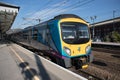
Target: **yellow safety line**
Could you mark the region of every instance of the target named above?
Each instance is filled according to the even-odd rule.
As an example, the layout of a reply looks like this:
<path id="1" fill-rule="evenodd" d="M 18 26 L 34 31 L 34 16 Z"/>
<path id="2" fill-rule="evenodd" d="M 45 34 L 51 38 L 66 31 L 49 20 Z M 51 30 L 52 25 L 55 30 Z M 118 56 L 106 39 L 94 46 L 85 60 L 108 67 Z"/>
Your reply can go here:
<path id="1" fill-rule="evenodd" d="M 24 52 L 24 51 L 19 48 L 21 47 L 15 47 L 20 50 L 22 51 L 20 52 L 22 52 L 27 55 L 27 56 L 31 58 L 32 57 L 28 56 L 28 54 Z"/>
<path id="2" fill-rule="evenodd" d="M 40 80 L 38 76 L 35 75 L 35 77 L 34 74 L 30 69 L 29 65 L 28 67 L 25 63 L 23 64 L 27 67 L 24 69 L 27 69 L 32 75 L 33 76 L 34 76 L 33 78 L 35 80 Z M 11 46 L 10 48 L 13 52 L 19 59 L 21 62 L 25 62 L 18 54 Z"/>

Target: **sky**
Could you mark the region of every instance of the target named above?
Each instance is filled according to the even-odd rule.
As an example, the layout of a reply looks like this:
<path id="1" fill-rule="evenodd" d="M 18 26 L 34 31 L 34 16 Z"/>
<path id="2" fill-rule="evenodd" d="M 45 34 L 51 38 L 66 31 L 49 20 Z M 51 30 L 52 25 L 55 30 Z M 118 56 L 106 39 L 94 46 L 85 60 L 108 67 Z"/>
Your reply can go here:
<path id="1" fill-rule="evenodd" d="M 3 2 L 18 6 L 20 7 L 19 13 L 18 14 L 12 26 L 12 29 L 20 28 L 24 28 L 30 26 L 32 26 L 39 23 L 42 22 L 46 21 L 53 18 L 58 15 L 61 14 L 74 14 L 79 16 L 91 24 L 93 23 L 92 19 L 91 21 L 91 16 L 94 20 L 95 21 L 93 22 L 98 22 L 106 20 L 111 19 L 113 18 L 113 11 L 114 13 L 114 18 L 118 17 L 120 17 L 120 0 L 0 0 L 0 2 Z M 42 20 L 39 22 L 38 19 Z M 95 17 L 96 15 L 96 19 Z"/>

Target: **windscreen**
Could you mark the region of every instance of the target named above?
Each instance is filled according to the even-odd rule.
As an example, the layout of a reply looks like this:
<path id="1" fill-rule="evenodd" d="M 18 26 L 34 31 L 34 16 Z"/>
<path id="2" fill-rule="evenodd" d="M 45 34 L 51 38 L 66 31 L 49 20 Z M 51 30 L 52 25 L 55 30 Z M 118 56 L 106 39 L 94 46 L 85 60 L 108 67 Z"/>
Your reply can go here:
<path id="1" fill-rule="evenodd" d="M 80 44 L 88 42 L 90 38 L 89 34 L 88 27 L 86 24 L 75 22 L 64 22 L 60 24 L 61 26 L 61 32 L 63 41 L 69 44 Z"/>

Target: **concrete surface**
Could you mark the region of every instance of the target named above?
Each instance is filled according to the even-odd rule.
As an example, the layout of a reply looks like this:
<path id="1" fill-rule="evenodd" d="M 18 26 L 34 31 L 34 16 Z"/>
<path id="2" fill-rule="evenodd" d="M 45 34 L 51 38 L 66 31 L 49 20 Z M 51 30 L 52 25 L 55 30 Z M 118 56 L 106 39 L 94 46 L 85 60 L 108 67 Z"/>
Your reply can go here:
<path id="1" fill-rule="evenodd" d="M 0 80 L 86 80 L 85 78 L 78 75 L 60 66 L 55 64 L 50 61 L 47 60 L 42 57 L 41 57 L 26 49 L 18 45 L 12 43 L 10 44 L 0 44 Z"/>

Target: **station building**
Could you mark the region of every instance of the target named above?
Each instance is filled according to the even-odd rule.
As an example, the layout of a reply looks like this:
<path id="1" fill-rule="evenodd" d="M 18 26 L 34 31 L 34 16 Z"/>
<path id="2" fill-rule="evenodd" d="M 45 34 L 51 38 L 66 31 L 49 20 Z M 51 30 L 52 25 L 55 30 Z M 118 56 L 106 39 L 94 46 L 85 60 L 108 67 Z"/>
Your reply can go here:
<path id="1" fill-rule="evenodd" d="M 120 17 L 118 17 L 116 18 L 107 20 L 95 23 L 90 25 L 90 30 L 92 39 L 101 39 L 101 41 L 104 41 L 105 36 L 109 35 L 114 31 L 119 33 L 120 35 Z"/>
<path id="2" fill-rule="evenodd" d="M 6 30 L 7 32 L 11 27 L 18 13 L 20 7 L 6 3 L 0 2 L 0 40 L 3 36 L 4 35 L 6 34 Z"/>

